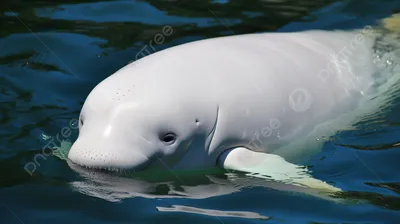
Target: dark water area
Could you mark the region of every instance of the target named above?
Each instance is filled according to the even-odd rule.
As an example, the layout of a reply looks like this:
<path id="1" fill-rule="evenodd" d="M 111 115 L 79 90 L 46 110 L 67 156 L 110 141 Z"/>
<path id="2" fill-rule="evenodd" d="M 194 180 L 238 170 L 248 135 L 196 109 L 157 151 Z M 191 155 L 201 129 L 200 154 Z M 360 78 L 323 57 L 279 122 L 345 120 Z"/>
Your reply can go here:
<path id="1" fill-rule="evenodd" d="M 157 0 L 129 1 L 45 1 L 0 1 L 0 223 L 181 223 L 400 223 L 400 164 L 400 99 L 394 98 L 392 104 L 379 115 L 361 124 L 357 131 L 343 131 L 326 143 L 321 153 L 310 159 L 309 164 L 314 176 L 341 188 L 345 191 L 340 197 L 344 203 L 252 184 L 250 179 L 244 179 L 235 185 L 228 184 L 225 176 L 217 173 L 211 180 L 204 177 L 194 180 L 189 177 L 170 183 L 152 183 L 136 181 L 118 182 L 118 186 L 105 187 L 109 180 L 101 176 L 95 176 L 99 184 L 83 185 L 83 177 L 71 169 L 66 162 L 50 155 L 53 144 L 60 145 L 63 140 L 73 142 L 78 134 L 75 122 L 85 99 L 94 86 L 123 66 L 137 59 L 175 45 L 206 38 L 248 33 L 322 29 L 326 30 L 343 29 L 358 29 L 389 16 L 400 7 L 399 0 L 349 0 L 345 1 L 323 0 L 291 0 L 271 1 L 267 0 L 161 1 Z M 185 196 L 175 192 L 186 192 Z M 37 154 L 44 155 L 38 159 Z"/>

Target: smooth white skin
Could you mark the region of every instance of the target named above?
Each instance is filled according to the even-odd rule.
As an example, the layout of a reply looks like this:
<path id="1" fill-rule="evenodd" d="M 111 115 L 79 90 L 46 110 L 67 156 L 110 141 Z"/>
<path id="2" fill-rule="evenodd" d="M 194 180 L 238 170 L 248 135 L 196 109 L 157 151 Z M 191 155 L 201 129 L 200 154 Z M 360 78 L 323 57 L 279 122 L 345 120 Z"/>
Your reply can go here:
<path id="1" fill-rule="evenodd" d="M 374 38 L 365 36 L 361 42 L 355 42 L 358 32 L 348 32 L 306 31 L 308 32 L 254 34 L 217 38 L 193 42 L 164 50 L 141 59 L 124 67 L 95 87 L 86 100 L 81 112 L 82 126 L 77 140 L 73 145 L 67 157 L 73 162 L 86 167 L 117 170 L 140 170 L 159 167 L 171 169 L 197 169 L 215 166 L 219 155 L 230 148 L 242 146 L 257 151 L 277 154 L 289 161 L 294 161 L 314 151 L 316 147 L 310 147 L 309 142 L 316 142 L 315 136 L 308 136 L 319 124 L 339 117 L 342 113 L 353 110 L 361 100 L 373 81 L 372 75 L 375 71 L 372 60 Z M 165 145 L 159 137 L 170 131 L 177 133 L 177 140 L 171 145 Z M 345 48 L 351 53 L 345 53 L 346 57 L 334 58 Z M 295 140 L 305 143 L 288 148 Z M 322 73 L 328 69 L 332 69 L 327 77 Z M 339 60 L 343 61 L 334 67 L 335 63 Z"/>

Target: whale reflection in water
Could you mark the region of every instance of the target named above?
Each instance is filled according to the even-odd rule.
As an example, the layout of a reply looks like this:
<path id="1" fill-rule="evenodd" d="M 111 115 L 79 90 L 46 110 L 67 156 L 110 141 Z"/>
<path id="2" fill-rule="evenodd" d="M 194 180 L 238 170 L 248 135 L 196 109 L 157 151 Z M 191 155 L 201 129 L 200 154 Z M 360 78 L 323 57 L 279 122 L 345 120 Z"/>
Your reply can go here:
<path id="1" fill-rule="evenodd" d="M 323 192 L 301 186 L 297 186 L 290 184 L 280 183 L 267 179 L 269 178 L 252 177 L 242 173 L 233 173 L 220 170 L 211 170 L 182 173 L 169 171 L 158 175 L 153 175 L 154 180 L 150 180 L 152 175 L 147 173 L 137 177 L 116 175 L 112 173 L 87 169 L 68 161 L 68 165 L 74 170 L 79 173 L 82 179 L 70 183 L 73 189 L 86 195 L 99 198 L 113 202 L 118 202 L 124 199 L 139 197 L 156 199 L 157 198 L 177 198 L 202 199 L 231 194 L 246 188 L 255 187 L 260 187 L 274 190 L 300 193 L 310 195 L 329 200 L 337 201 L 339 199 Z"/>

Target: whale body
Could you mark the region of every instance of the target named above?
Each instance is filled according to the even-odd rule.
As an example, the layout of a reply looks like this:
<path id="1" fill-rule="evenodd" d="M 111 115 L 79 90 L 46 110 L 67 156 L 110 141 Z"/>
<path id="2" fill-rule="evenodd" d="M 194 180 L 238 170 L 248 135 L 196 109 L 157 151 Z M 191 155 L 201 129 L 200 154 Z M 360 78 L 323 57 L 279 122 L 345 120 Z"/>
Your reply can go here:
<path id="1" fill-rule="evenodd" d="M 305 159 L 319 150 L 324 142 L 323 137 L 330 136 L 340 130 L 351 127 L 356 118 L 364 114 L 373 114 L 382 105 L 375 98 L 397 80 L 396 74 L 387 75 L 387 67 L 380 65 L 377 61 L 395 57 L 398 53 L 398 45 L 388 35 L 379 33 L 370 26 L 361 30 L 351 31 L 322 31 L 316 30 L 288 33 L 249 34 L 215 38 L 191 42 L 163 50 L 127 65 L 98 84 L 88 96 L 81 111 L 79 136 L 69 152 L 68 159 L 75 164 L 89 168 L 111 170 L 120 172 L 159 169 L 177 170 L 192 169 L 201 169 L 219 166 L 223 168 L 267 175 L 277 180 L 308 186 L 333 190 L 339 190 L 313 178 L 299 164 Z M 390 46 L 389 51 L 381 46 Z"/>

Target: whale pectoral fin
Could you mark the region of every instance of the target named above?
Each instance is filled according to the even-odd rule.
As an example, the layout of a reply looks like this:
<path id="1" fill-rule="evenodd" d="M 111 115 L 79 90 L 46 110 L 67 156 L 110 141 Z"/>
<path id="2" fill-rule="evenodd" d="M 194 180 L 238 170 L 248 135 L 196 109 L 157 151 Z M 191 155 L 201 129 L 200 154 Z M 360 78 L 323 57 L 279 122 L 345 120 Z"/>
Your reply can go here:
<path id="1" fill-rule="evenodd" d="M 219 167 L 229 170 L 233 170 L 245 172 L 250 176 L 259 177 L 294 185 L 311 188 L 326 193 L 333 193 L 341 191 L 341 190 L 323 181 L 313 178 L 306 167 L 301 166 L 287 162 L 285 159 L 277 155 L 252 151 L 243 147 L 238 147 L 225 152 L 219 157 L 218 161 Z"/>

